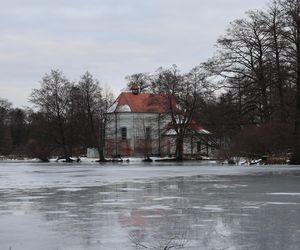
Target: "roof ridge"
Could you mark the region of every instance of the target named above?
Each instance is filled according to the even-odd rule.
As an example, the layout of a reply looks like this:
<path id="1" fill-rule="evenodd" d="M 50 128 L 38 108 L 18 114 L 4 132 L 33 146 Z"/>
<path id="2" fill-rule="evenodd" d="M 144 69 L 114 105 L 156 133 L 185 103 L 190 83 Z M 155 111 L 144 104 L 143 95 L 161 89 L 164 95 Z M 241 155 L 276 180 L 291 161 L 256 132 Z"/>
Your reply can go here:
<path id="1" fill-rule="evenodd" d="M 113 113 L 114 112 L 122 112 L 145 113 L 163 113 L 168 112 L 166 105 L 165 106 L 167 98 L 163 95 L 155 93 L 140 93 L 137 95 L 132 94 L 134 93 L 128 92 L 121 92 L 120 94 L 112 106 L 114 109 Z M 127 106 L 125 111 L 125 108 L 121 106 Z"/>

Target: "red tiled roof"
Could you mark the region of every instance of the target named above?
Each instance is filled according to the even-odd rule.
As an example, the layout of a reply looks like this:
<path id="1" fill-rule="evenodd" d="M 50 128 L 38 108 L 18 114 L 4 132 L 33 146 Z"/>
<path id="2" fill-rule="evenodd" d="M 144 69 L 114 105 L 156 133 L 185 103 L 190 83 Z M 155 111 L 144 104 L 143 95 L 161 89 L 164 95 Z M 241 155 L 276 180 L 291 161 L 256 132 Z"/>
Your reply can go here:
<path id="1" fill-rule="evenodd" d="M 110 113 L 117 112 L 127 112 L 144 113 L 142 112 L 151 113 L 165 113 L 169 112 L 169 105 L 167 96 L 163 95 L 147 93 L 134 94 L 130 92 L 122 92 L 116 100 L 109 110 Z"/>

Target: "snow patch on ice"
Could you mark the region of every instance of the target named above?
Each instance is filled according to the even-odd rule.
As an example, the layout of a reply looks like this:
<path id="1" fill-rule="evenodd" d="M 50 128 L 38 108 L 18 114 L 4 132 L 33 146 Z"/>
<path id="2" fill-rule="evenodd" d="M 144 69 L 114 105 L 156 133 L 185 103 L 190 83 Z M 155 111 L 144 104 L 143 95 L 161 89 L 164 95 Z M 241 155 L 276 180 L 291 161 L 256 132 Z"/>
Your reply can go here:
<path id="1" fill-rule="evenodd" d="M 213 186 L 218 189 L 231 188 L 235 188 L 235 186 L 224 185 L 220 184 L 214 184 Z"/>
<path id="2" fill-rule="evenodd" d="M 269 195 L 279 195 L 294 196 L 300 196 L 300 193 L 289 193 L 280 192 L 276 193 L 266 193 Z"/>
<path id="3" fill-rule="evenodd" d="M 299 203 L 287 202 L 268 202 L 265 204 L 276 205 L 299 205 Z"/>
<path id="4" fill-rule="evenodd" d="M 219 207 L 220 206 L 214 205 L 207 205 L 205 206 L 201 209 L 208 210 L 209 210 L 213 212 L 220 212 L 224 211 L 224 209 Z"/>
<path id="5" fill-rule="evenodd" d="M 245 206 L 241 207 L 241 209 L 258 209 L 261 207 L 255 206 Z"/>
<path id="6" fill-rule="evenodd" d="M 124 191 L 141 191 L 144 189 L 134 188 L 122 188 L 117 190 Z"/>
<path id="7" fill-rule="evenodd" d="M 195 224 L 191 226 L 192 228 L 195 227 L 206 227 L 206 225 L 200 224 Z"/>
<path id="8" fill-rule="evenodd" d="M 173 197 L 169 196 L 171 197 L 165 197 L 153 198 L 154 201 L 161 201 L 165 200 L 180 199 L 184 199 L 181 197 Z"/>
<path id="9" fill-rule="evenodd" d="M 167 188 L 173 190 L 178 190 L 178 185 L 172 184 L 167 187 Z"/>
<path id="10" fill-rule="evenodd" d="M 140 207 L 141 210 L 170 210 L 172 209 L 168 206 L 158 205 L 154 205 L 152 206 L 148 206 Z"/>
<path id="11" fill-rule="evenodd" d="M 236 216 L 243 217 L 248 217 L 251 215 L 247 214 L 233 213 L 228 213 L 227 215 L 233 216 L 238 217 Z"/>
<path id="12" fill-rule="evenodd" d="M 246 187 L 248 186 L 246 185 L 240 185 L 238 184 L 230 185 L 216 184 L 212 185 L 216 188 L 221 189 L 226 188 L 230 189 L 231 188 Z"/>
<path id="13" fill-rule="evenodd" d="M 160 215 L 146 215 L 141 217 L 145 218 L 161 218 L 164 216 Z"/>
<path id="14" fill-rule="evenodd" d="M 60 191 L 64 191 L 71 192 L 75 192 L 85 190 L 82 188 L 61 188 L 57 190 Z"/>
<path id="15" fill-rule="evenodd" d="M 133 199 L 129 198 L 127 199 L 118 199 L 119 202 L 132 202 L 137 200 L 135 199 Z"/>
<path id="16" fill-rule="evenodd" d="M 199 206 L 193 206 L 192 209 L 201 209 L 201 207 Z"/>

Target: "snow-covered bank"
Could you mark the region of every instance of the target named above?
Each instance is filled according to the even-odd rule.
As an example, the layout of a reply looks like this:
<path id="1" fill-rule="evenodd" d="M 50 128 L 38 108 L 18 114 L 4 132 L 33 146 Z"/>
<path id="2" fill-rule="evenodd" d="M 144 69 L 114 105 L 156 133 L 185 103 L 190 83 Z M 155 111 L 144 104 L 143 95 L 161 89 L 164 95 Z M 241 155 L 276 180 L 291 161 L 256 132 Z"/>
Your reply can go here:
<path id="1" fill-rule="evenodd" d="M 121 158 L 106 158 L 108 164 L 109 163 L 113 162 L 118 163 L 139 163 L 148 162 L 142 157 L 123 157 Z M 17 163 L 30 162 L 42 162 L 40 159 L 36 158 L 14 157 L 8 157 L 0 156 L 0 163 L 3 162 L 8 162 L 6 163 L 13 162 Z M 99 161 L 97 158 L 79 157 L 70 157 L 72 163 L 99 163 Z M 153 157 L 149 158 L 151 159 L 153 163 L 158 162 L 163 162 L 174 161 L 174 158 L 166 157 Z M 52 157 L 50 158 L 49 159 L 49 163 L 65 163 L 69 164 L 70 162 L 66 162 L 65 158 Z M 218 162 L 209 158 L 201 160 L 195 159 L 187 160 L 185 161 L 204 162 L 209 162 L 214 163 Z M 102 162 L 100 163 L 104 163 L 106 162 Z"/>
<path id="2" fill-rule="evenodd" d="M 291 156 L 287 155 L 267 155 L 260 158 L 255 158 L 235 157 L 231 157 L 231 158 L 224 161 L 221 161 L 220 164 L 236 165 L 240 166 L 247 165 L 288 165 L 290 161 L 289 158 Z"/>
<path id="3" fill-rule="evenodd" d="M 242 157 L 232 157 L 231 159 L 222 161 L 220 160 L 215 160 L 208 157 L 201 160 L 197 159 L 190 159 L 182 161 L 183 163 L 188 162 L 203 163 L 222 165 L 250 166 L 255 165 L 288 165 L 289 161 L 287 157 L 269 156 L 268 158 L 264 158 L 250 159 Z M 151 161 L 145 161 L 145 158 L 141 157 L 124 157 L 120 158 L 106 158 L 107 162 L 101 162 L 101 164 L 110 163 L 117 163 L 130 164 L 145 163 L 154 164 L 165 163 L 169 163 L 176 162 L 175 158 L 165 157 L 150 157 Z M 65 159 L 61 159 L 57 157 L 52 157 L 49 159 L 49 163 L 58 163 L 75 164 L 84 164 L 95 163 L 99 164 L 99 160 L 97 158 L 79 157 L 69 157 L 72 161 L 67 163 Z M 5 156 L 0 156 L 0 163 L 31 163 L 29 162 L 35 163 L 42 162 L 40 159 L 36 158 L 16 157 L 12 156 L 9 157 Z"/>

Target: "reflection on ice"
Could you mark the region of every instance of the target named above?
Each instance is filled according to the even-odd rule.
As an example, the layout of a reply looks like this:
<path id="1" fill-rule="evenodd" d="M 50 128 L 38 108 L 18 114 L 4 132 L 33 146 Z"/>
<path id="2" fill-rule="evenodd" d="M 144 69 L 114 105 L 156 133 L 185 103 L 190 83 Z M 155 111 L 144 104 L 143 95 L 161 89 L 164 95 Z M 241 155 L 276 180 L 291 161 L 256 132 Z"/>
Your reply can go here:
<path id="1" fill-rule="evenodd" d="M 214 250 L 223 249 L 239 250 L 248 249 L 257 249 L 287 250 L 298 249 L 300 244 L 300 215 L 299 196 L 300 185 L 299 176 L 300 168 L 278 167 L 252 167 L 200 166 L 193 164 L 183 166 L 151 165 L 101 166 L 94 164 L 73 165 L 37 164 L 0 164 L 0 242 L 0 250 L 27 250 L 64 250 L 133 249 L 137 247 L 160 248 L 172 244 L 178 248 Z"/>

